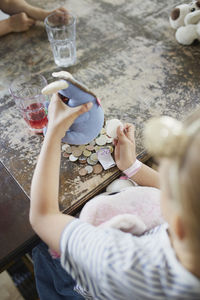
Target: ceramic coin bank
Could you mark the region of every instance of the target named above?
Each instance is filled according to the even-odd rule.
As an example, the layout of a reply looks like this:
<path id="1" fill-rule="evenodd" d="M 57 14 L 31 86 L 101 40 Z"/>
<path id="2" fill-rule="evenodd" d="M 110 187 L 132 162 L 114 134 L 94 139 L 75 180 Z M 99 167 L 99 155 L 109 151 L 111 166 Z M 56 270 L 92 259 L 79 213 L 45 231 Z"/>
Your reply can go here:
<path id="1" fill-rule="evenodd" d="M 52 76 L 59 79 L 47 85 L 42 91 L 43 94 L 49 95 L 53 93 L 58 92 L 60 97 L 66 105 L 71 107 L 75 107 L 83 104 L 88 102 L 92 102 L 93 104 L 92 108 L 87 112 L 78 117 L 74 122 L 67 132 L 62 141 L 69 144 L 78 145 L 86 144 L 90 142 L 97 137 L 101 130 L 103 126 L 104 122 L 104 113 L 102 108 L 100 102 L 94 93 L 88 89 L 85 85 L 74 79 L 74 78 L 69 72 L 63 71 L 59 71 L 61 72 L 52 73 Z"/>

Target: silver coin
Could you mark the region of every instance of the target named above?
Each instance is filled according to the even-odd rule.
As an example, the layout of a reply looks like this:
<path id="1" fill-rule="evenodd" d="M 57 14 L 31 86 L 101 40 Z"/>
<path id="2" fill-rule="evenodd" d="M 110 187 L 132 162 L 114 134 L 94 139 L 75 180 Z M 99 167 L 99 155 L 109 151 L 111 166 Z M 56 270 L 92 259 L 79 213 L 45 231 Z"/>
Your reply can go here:
<path id="1" fill-rule="evenodd" d="M 66 151 L 67 147 L 69 147 L 69 145 L 67 144 L 63 144 L 62 147 L 62 151 Z"/>
<path id="2" fill-rule="evenodd" d="M 72 153 L 69 157 L 69 160 L 72 162 L 74 162 L 78 160 L 78 157 L 75 157 Z"/>
<path id="3" fill-rule="evenodd" d="M 95 150 L 96 152 L 100 150 L 101 148 L 101 147 L 96 145 L 95 148 Z"/>
<path id="4" fill-rule="evenodd" d="M 87 163 L 92 166 L 96 165 L 98 161 L 99 160 L 95 161 L 91 160 L 89 156 L 87 159 Z"/>
<path id="5" fill-rule="evenodd" d="M 108 143 L 112 143 L 113 142 L 113 138 L 106 136 L 106 142 Z"/>
<path id="6" fill-rule="evenodd" d="M 91 166 L 87 166 L 86 165 L 85 170 L 87 170 L 87 173 L 90 174 L 93 172 L 93 167 Z"/>
<path id="7" fill-rule="evenodd" d="M 97 153 L 92 153 L 90 157 L 90 159 L 94 161 L 98 161 L 98 158 Z"/>
<path id="8" fill-rule="evenodd" d="M 102 146 L 106 144 L 106 135 L 100 135 L 96 140 L 96 144 L 100 146 Z"/>
<path id="9" fill-rule="evenodd" d="M 69 145 L 68 144 L 65 150 L 66 153 L 71 154 L 72 152 L 71 146 Z"/>

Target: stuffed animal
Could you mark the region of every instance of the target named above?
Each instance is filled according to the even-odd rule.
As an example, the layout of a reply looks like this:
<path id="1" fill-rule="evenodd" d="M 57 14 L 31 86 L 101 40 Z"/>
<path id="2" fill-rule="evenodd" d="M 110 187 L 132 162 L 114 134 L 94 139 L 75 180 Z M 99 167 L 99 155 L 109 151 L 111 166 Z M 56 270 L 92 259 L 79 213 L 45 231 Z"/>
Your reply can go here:
<path id="1" fill-rule="evenodd" d="M 81 211 L 79 218 L 82 220 L 95 226 L 99 226 L 103 228 L 108 228 L 110 227 L 118 229 L 122 231 L 131 233 L 138 236 L 158 225 L 162 224 L 164 222 L 160 208 L 160 192 L 158 189 L 149 187 L 133 186 L 135 184 L 128 184 L 127 180 L 123 180 L 124 182 L 121 186 L 121 191 L 119 188 L 117 193 L 116 190 L 116 185 L 120 186 L 118 178 L 114 188 L 113 182 L 110 189 L 108 185 L 107 191 L 112 193 L 105 193 L 101 194 L 87 202 Z"/>
<path id="2" fill-rule="evenodd" d="M 151 229 L 165 222 L 161 214 L 160 203 L 160 192 L 158 189 L 150 187 L 144 187 L 138 186 L 132 181 L 123 176 L 115 180 L 109 185 L 108 185 L 105 192 L 88 201 L 83 208 L 79 216 L 80 220 L 102 228 L 113 228 L 139 236 Z M 49 252 L 53 258 L 60 258 L 59 254 L 49 248 Z"/>
<path id="3" fill-rule="evenodd" d="M 69 144 L 77 145 L 86 144 L 90 142 L 97 137 L 101 130 L 103 126 L 104 122 L 104 115 L 103 110 L 98 99 L 94 93 L 92 92 L 85 86 L 73 78 L 73 76 L 68 72 L 64 71 L 60 71 L 52 74 L 52 76 L 60 79 L 62 79 L 51 83 L 45 87 L 42 91 L 42 93 L 48 95 L 53 93 L 58 92 L 61 98 L 65 104 L 71 107 L 75 107 L 88 102 L 92 102 L 93 104 L 92 108 L 87 112 L 78 117 L 66 133 L 66 134 L 62 141 Z"/>
<path id="4" fill-rule="evenodd" d="M 194 1 L 188 4 L 182 4 L 177 6 L 172 10 L 170 18 L 169 18 L 172 28 L 176 29 L 176 33 L 175 35 L 176 39 L 179 43 L 184 45 L 188 45 L 192 44 L 195 40 L 199 40 L 200 42 L 200 0 L 196 1 Z"/>

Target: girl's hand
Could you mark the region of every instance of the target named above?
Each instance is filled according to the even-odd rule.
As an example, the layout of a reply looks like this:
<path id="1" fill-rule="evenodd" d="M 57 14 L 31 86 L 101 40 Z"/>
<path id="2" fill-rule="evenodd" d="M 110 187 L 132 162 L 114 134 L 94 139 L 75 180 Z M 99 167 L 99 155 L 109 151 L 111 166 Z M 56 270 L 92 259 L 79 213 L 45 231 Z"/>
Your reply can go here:
<path id="1" fill-rule="evenodd" d="M 130 167 L 135 161 L 136 160 L 135 143 L 134 131 L 135 129 L 133 125 L 129 123 L 126 123 L 122 129 L 120 125 L 117 129 L 117 134 L 118 138 L 114 140 L 115 148 L 115 161 L 117 165 L 118 168 L 122 171 L 123 171 Z"/>
<path id="2" fill-rule="evenodd" d="M 59 98 L 58 94 L 53 94 L 51 101 L 48 108 L 48 120 L 49 118 L 47 133 L 52 133 L 56 136 L 61 139 L 65 134 L 66 132 L 73 123 L 77 117 L 86 112 L 90 110 L 93 104 L 90 102 L 87 103 L 76 107 L 70 107 L 63 103 L 61 99 Z"/>
<path id="3" fill-rule="evenodd" d="M 27 16 L 26 13 L 22 12 L 11 16 L 10 17 L 8 20 L 9 20 L 9 24 L 11 29 L 11 32 L 23 32 L 29 30 L 29 28 L 35 24 L 35 21 Z"/>
<path id="4" fill-rule="evenodd" d="M 49 11 L 45 9 L 37 7 L 32 5 L 26 4 L 24 8 L 24 11 L 32 18 L 36 20 L 44 21 L 45 18 L 49 15 L 53 13 L 55 13 L 59 16 L 60 15 L 65 18 L 68 19 L 68 10 L 63 7 L 60 7 L 56 9 Z"/>

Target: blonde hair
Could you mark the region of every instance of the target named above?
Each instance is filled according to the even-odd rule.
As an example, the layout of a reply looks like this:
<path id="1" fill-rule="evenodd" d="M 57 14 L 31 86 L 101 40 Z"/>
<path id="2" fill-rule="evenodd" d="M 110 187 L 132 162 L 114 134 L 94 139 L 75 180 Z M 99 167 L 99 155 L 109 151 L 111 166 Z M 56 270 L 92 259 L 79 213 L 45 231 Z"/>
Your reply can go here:
<path id="1" fill-rule="evenodd" d="M 200 109 L 194 113 L 183 123 L 169 117 L 154 118 L 148 121 L 144 131 L 144 142 L 149 152 L 153 155 L 160 158 L 169 158 L 169 167 L 166 173 L 166 184 L 169 190 L 169 194 L 174 202 L 180 207 L 182 216 L 187 227 L 189 234 L 191 245 L 194 249 L 200 249 L 200 156 Z"/>

